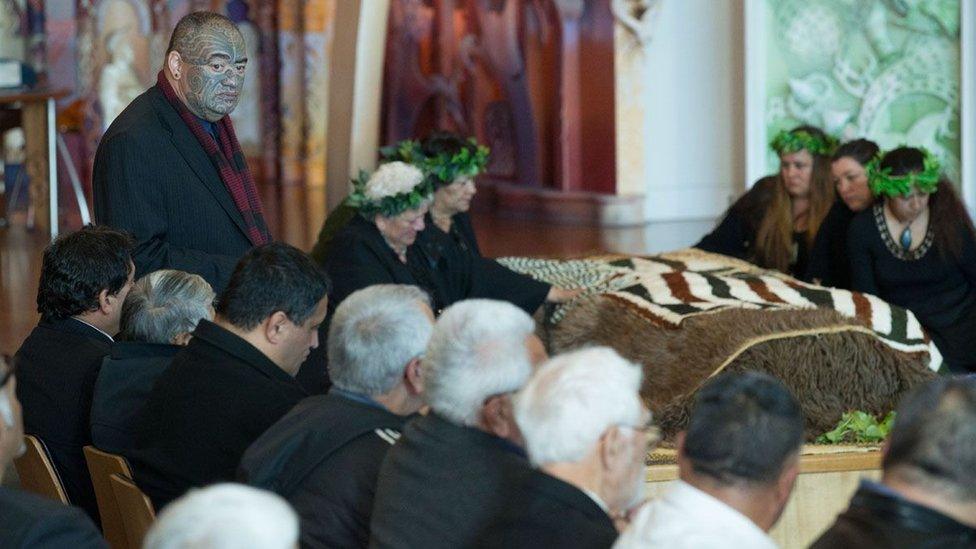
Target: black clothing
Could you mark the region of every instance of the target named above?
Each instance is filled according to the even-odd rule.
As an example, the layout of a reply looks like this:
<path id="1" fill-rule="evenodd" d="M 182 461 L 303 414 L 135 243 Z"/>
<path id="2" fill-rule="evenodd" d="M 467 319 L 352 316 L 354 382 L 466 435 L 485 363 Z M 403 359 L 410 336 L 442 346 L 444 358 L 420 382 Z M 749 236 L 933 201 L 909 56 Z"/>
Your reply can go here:
<path id="1" fill-rule="evenodd" d="M 334 390 L 328 394 L 306 398 L 254 442 L 244 454 L 238 472 L 239 480 L 257 487 L 273 491 L 286 498 L 301 518 L 302 547 L 366 547 L 369 539 L 369 525 L 377 479 L 382 461 L 399 434 L 406 419 L 377 406 L 361 403 L 342 396 Z"/>
<path id="2" fill-rule="evenodd" d="M 976 529 L 964 525 L 934 510 L 891 495 L 884 494 L 863 486 L 854 495 L 848 509 L 839 515 L 835 523 L 811 545 L 811 549 L 929 549 L 976 548 Z"/>
<path id="3" fill-rule="evenodd" d="M 330 314 L 349 295 L 357 290 L 378 284 L 405 284 L 418 286 L 430 294 L 436 310 L 440 310 L 456 300 L 448 291 L 444 283 L 430 271 L 415 245 L 408 246 L 406 264 L 401 262 L 392 248 L 388 245 L 375 224 L 357 215 L 350 220 L 336 235 L 325 258 L 324 265 L 333 283 L 333 290 L 329 300 Z"/>
<path id="4" fill-rule="evenodd" d="M 131 457 L 137 483 L 152 500 L 158 509 L 190 488 L 221 481 L 233 481 L 241 456 L 248 446 L 306 395 L 294 380 L 259 350 L 233 333 L 207 320 L 200 320 L 189 344 L 173 358 L 171 365 L 157 380 L 141 418 L 135 455 Z"/>
<path id="5" fill-rule="evenodd" d="M 239 258 L 252 247 L 243 218 L 213 163 L 187 125 L 155 85 L 132 101 L 112 123 L 101 139 L 94 160 L 93 181 L 94 197 L 93 206 L 95 222 L 131 232 L 138 242 L 133 256 L 137 278 L 158 269 L 173 268 L 201 275 L 219 292 L 224 288 Z"/>
<path id="6" fill-rule="evenodd" d="M 78 509 L 40 496 L 8 488 L 0 487 L 0 547 L 7 549 L 100 549 L 109 547 L 90 519 Z"/>
<path id="7" fill-rule="evenodd" d="M 134 342 L 117 342 L 113 346 L 109 355 L 104 359 L 95 385 L 91 411 L 91 438 L 93 445 L 104 451 L 121 455 L 131 454 L 135 447 L 138 419 L 158 378 L 169 366 L 173 357 L 181 348 L 175 345 Z"/>
<path id="8" fill-rule="evenodd" d="M 889 302 L 912 311 L 938 347 L 950 369 L 957 371 L 976 371 L 976 300 L 976 242 L 968 232 L 964 232 L 962 253 L 959 259 L 952 259 L 938 249 L 931 226 L 922 245 L 915 251 L 905 254 L 891 236 L 885 224 L 883 205 L 879 204 L 855 216 L 849 230 L 848 241 L 853 290 L 873 294 Z"/>
<path id="9" fill-rule="evenodd" d="M 459 213 L 452 217 L 451 229 L 447 234 L 436 225 L 428 214 L 426 218 L 424 231 L 418 236 L 418 242 L 433 271 L 444 280 L 450 294 L 455 301 L 470 297 L 476 297 L 508 301 L 521 308 L 531 315 L 544 303 L 551 286 L 525 275 L 512 271 L 492 259 L 481 256 L 469 214 Z"/>
<path id="10" fill-rule="evenodd" d="M 525 457 L 509 442 L 474 428 L 455 425 L 433 413 L 408 421 L 400 440 L 388 452 L 380 471 L 371 525 L 371 547 L 436 548 L 471 547 L 480 539 L 491 520 L 509 504 L 517 487 L 531 470 Z"/>
<path id="11" fill-rule="evenodd" d="M 847 246 L 847 236 L 850 224 L 855 215 L 842 200 L 837 200 L 821 224 L 812 247 L 804 280 L 819 281 L 819 285 L 845 289 L 851 289 L 851 274 Z"/>
<path id="12" fill-rule="evenodd" d="M 616 540 L 618 533 L 610 517 L 592 498 L 578 488 L 546 473 L 536 470 L 526 480 L 509 504 L 480 540 L 479 547 L 504 549 L 550 547 L 587 549 L 610 548 Z"/>
<path id="13" fill-rule="evenodd" d="M 767 177 L 760 180 L 729 208 L 719 225 L 711 232 L 703 237 L 694 247 L 710 252 L 726 255 L 753 262 L 755 253 L 755 241 L 761 220 L 771 200 L 775 187 L 779 183 L 775 177 Z"/>
<path id="14" fill-rule="evenodd" d="M 758 264 L 756 254 L 756 240 L 760 224 L 772 200 L 776 185 L 780 184 L 776 177 L 770 176 L 761 179 L 729 208 L 719 225 L 711 232 L 703 237 L 694 247 L 709 252 L 722 254 Z M 792 236 L 795 254 L 790 263 L 788 274 L 800 278 L 804 277 L 809 259 L 809 250 L 805 233 L 794 232 Z"/>
<path id="15" fill-rule="evenodd" d="M 69 501 L 85 510 L 94 521 L 98 522 L 98 509 L 82 448 L 91 443 L 89 420 L 94 387 L 103 359 L 110 351 L 111 339 L 100 331 L 74 318 L 52 321 L 42 320 L 26 339 L 16 354 L 17 364 L 17 395 L 22 405 L 25 432 L 38 437 L 45 443 L 63 482 Z"/>

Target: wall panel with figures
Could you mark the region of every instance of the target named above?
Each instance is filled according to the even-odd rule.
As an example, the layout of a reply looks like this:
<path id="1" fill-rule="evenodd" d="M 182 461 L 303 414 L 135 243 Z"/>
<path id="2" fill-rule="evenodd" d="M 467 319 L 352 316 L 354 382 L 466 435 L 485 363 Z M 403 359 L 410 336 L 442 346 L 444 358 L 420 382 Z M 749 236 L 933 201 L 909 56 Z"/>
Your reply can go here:
<path id="1" fill-rule="evenodd" d="M 872 0 L 760 0 L 752 5 L 753 16 L 747 21 L 750 45 L 750 63 L 763 65 L 757 74 L 765 74 L 751 117 L 761 125 L 767 137 L 782 129 L 802 123 L 812 123 L 843 139 L 865 136 L 876 141 L 885 149 L 904 144 L 926 147 L 942 159 L 949 178 L 960 185 L 962 151 L 961 130 L 961 0 L 898 1 Z M 754 178 L 777 167 L 777 159 L 765 149 L 759 152 L 759 140 L 750 149 L 750 175 Z"/>

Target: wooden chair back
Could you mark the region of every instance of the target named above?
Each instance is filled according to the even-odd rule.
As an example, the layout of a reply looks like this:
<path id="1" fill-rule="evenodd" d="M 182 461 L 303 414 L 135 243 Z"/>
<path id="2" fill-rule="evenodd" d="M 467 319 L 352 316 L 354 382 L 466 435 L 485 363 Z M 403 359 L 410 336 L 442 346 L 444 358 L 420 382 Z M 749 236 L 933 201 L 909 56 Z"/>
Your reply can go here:
<path id="1" fill-rule="evenodd" d="M 110 475 L 116 474 L 123 478 L 132 479 L 132 474 L 128 463 L 124 457 L 99 450 L 93 446 L 84 446 L 84 453 L 93 486 L 101 520 L 103 534 L 112 549 L 130 549 L 120 509 L 110 479 Z M 139 549 L 137 546 L 131 549 Z"/>
<path id="2" fill-rule="evenodd" d="M 67 504 L 69 503 L 62 481 L 42 440 L 32 435 L 25 435 L 26 452 L 14 460 L 15 465 L 20 481 L 21 489 Z"/>
<path id="3" fill-rule="evenodd" d="M 155 513 L 151 502 L 147 496 L 129 479 L 113 473 L 109 476 L 118 506 L 130 548 L 141 548 L 145 537 L 155 519 Z"/>

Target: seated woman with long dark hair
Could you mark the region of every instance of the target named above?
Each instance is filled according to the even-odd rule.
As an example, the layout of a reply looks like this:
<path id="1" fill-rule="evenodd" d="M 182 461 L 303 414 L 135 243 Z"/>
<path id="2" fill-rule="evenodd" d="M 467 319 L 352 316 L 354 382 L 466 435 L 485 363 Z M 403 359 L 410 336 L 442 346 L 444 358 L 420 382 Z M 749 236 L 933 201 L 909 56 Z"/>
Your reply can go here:
<path id="1" fill-rule="evenodd" d="M 950 183 L 941 175 L 939 162 L 929 153 L 919 148 L 901 147 L 888 152 L 868 167 L 871 192 L 884 199 L 854 217 L 849 230 L 848 241 L 853 289 L 875 295 L 894 304 L 911 310 L 939 348 L 948 369 L 959 372 L 976 371 L 976 234 L 969 216 Z"/>
<path id="2" fill-rule="evenodd" d="M 871 140 L 858 139 L 842 144 L 834 153 L 831 163 L 832 179 L 838 198 L 821 224 L 816 236 L 810 255 L 809 264 L 804 278 L 822 285 L 850 290 L 850 267 L 847 250 L 847 235 L 850 223 L 855 214 L 870 207 L 875 200 L 869 188 L 866 167 L 879 153 L 879 146 Z"/>
<path id="3" fill-rule="evenodd" d="M 821 130 L 811 126 L 801 126 L 792 130 L 780 132 L 770 144 L 780 157 L 780 174 L 762 178 L 729 209 L 721 223 L 695 246 L 700 249 L 744 259 L 764 268 L 774 269 L 800 277 L 806 274 L 809 252 L 818 231 L 834 200 L 833 188 L 830 183 L 830 159 L 835 143 Z"/>

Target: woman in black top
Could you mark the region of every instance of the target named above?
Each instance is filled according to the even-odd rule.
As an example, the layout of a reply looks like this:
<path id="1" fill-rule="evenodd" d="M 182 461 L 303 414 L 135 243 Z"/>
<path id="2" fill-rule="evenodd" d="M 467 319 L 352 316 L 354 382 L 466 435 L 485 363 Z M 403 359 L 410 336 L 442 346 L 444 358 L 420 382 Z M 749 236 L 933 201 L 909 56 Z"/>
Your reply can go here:
<path id="1" fill-rule="evenodd" d="M 866 166 L 879 152 L 878 144 L 865 139 L 857 139 L 841 145 L 833 155 L 831 165 L 832 180 L 839 198 L 834 203 L 818 230 L 811 252 L 805 279 L 826 286 L 850 289 L 850 265 L 847 252 L 847 235 L 850 223 L 856 213 L 869 208 L 875 200 L 868 185 Z"/>
<path id="2" fill-rule="evenodd" d="M 780 155 L 780 174 L 763 178 L 730 208 L 722 222 L 695 246 L 701 249 L 744 259 L 765 268 L 774 269 L 800 277 L 806 274 L 808 251 L 819 228 L 834 200 L 832 187 L 829 180 L 829 155 L 833 152 L 834 142 L 819 129 L 809 126 L 801 126 L 788 132 L 779 132 L 770 145 Z"/>
<path id="3" fill-rule="evenodd" d="M 938 163 L 929 153 L 916 148 L 902 147 L 891 151 L 869 167 L 869 181 L 873 194 L 884 197 L 871 208 L 858 214 L 851 223 L 848 239 L 853 289 L 870 293 L 913 312 L 937 345 L 949 370 L 959 372 L 976 371 L 976 234 L 967 212 L 949 182 L 941 176 Z"/>
<path id="4" fill-rule="evenodd" d="M 476 191 L 474 179 L 487 165 L 488 149 L 479 145 L 472 139 L 465 140 L 454 134 L 441 132 L 430 135 L 420 146 L 409 140 L 383 152 L 387 157 L 400 158 L 421 166 L 431 179 L 435 189 L 433 201 L 425 220 L 425 228 L 417 242 L 431 269 L 441 274 L 451 293 L 463 296 L 474 296 L 509 301 L 532 315 L 543 302 L 564 302 L 578 295 L 578 291 L 558 288 L 511 270 L 491 259 L 482 257 L 468 211 Z"/>

